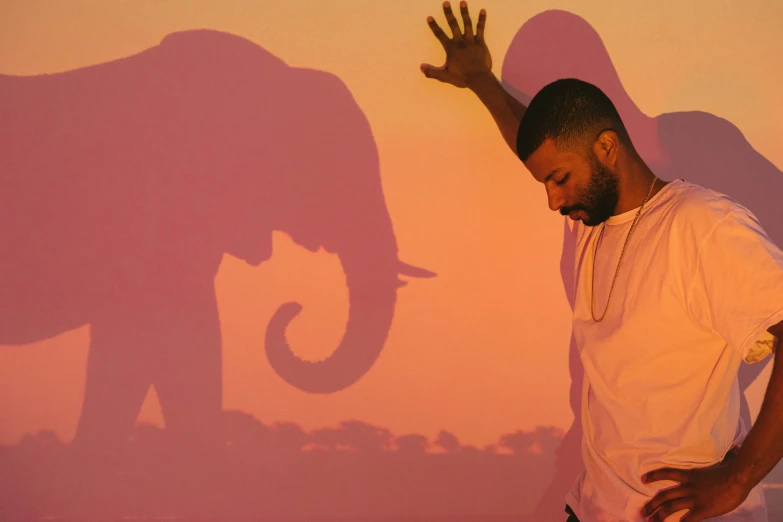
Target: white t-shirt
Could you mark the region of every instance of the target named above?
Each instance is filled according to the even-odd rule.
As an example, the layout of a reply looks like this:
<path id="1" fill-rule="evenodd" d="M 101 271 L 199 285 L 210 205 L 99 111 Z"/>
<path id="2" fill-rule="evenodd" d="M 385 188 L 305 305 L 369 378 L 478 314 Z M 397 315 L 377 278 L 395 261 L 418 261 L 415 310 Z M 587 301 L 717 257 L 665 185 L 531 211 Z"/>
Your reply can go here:
<path id="1" fill-rule="evenodd" d="M 578 478 L 566 500 L 582 522 L 642 522 L 641 508 L 658 490 L 677 485 L 671 481 L 642 484 L 641 475 L 659 467 L 701 468 L 720 461 L 731 447 L 742 442 L 748 430 L 740 420 L 740 401 L 737 375 L 740 364 L 768 328 L 783 320 L 783 253 L 769 238 L 751 212 L 724 195 L 680 179 L 663 186 L 645 205 L 626 248 L 605 318 L 595 323 L 591 315 L 591 284 L 594 247 L 601 231 L 605 227 L 597 252 L 595 280 L 595 316 L 600 317 L 607 305 L 607 298 L 623 245 L 638 208 L 610 218 L 605 224 L 589 228 L 578 221 L 575 273 L 576 293 L 573 328 L 585 373 L 581 411 L 584 432 L 582 446 L 585 471 Z M 739 522 L 766 522 L 767 517 L 762 487 L 756 486 L 738 510 L 713 520 Z M 681 511 L 666 519 L 670 522 L 679 521 L 686 511 Z"/>

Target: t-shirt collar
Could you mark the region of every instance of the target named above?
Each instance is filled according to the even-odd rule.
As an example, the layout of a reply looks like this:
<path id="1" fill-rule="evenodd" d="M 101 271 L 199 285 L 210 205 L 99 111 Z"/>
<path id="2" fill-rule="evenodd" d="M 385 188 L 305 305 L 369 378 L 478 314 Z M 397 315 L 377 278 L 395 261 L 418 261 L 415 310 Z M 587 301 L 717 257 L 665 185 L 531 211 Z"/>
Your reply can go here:
<path id="1" fill-rule="evenodd" d="M 632 221 L 635 217 L 640 207 L 636 207 L 623 213 L 611 216 L 604 222 L 608 225 L 618 225 Z M 684 179 L 676 179 L 662 187 L 655 195 L 650 198 L 645 205 L 645 208 L 650 208 L 652 204 L 658 200 L 660 195 L 672 185 L 676 183 L 684 182 Z"/>

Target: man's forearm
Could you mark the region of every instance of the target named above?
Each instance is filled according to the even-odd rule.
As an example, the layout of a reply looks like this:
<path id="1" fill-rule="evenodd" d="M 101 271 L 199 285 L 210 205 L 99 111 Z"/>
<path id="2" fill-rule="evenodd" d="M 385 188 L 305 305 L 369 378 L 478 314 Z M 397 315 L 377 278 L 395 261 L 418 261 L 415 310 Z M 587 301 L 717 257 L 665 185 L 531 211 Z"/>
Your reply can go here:
<path id="1" fill-rule="evenodd" d="M 504 139 L 514 153 L 516 154 L 516 138 L 520 122 L 526 110 L 526 106 L 516 99 L 503 88 L 501 84 L 490 71 L 475 78 L 470 82 L 469 87 L 479 98 L 489 111 L 494 119 Z"/>
<path id="2" fill-rule="evenodd" d="M 757 419 L 737 454 L 734 464 L 734 477 L 749 490 L 760 482 L 775 466 L 783 456 L 783 350 L 781 345 L 775 353 L 773 370 L 766 390 L 764 399 Z"/>

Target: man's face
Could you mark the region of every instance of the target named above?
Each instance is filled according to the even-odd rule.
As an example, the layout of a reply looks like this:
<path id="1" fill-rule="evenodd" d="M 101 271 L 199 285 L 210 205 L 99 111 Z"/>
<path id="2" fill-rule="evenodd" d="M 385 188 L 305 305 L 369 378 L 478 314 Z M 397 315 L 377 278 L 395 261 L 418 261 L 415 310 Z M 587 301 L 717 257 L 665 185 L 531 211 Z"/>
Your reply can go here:
<path id="1" fill-rule="evenodd" d="M 619 197 L 617 176 L 606 167 L 600 163 L 593 152 L 589 151 L 586 157 L 576 152 L 558 149 L 552 139 L 547 139 L 528 159 L 525 164 L 536 180 L 544 184 L 546 188 L 550 209 L 559 211 L 562 215 L 581 220 L 587 226 L 596 226 L 612 216 L 617 205 Z"/>

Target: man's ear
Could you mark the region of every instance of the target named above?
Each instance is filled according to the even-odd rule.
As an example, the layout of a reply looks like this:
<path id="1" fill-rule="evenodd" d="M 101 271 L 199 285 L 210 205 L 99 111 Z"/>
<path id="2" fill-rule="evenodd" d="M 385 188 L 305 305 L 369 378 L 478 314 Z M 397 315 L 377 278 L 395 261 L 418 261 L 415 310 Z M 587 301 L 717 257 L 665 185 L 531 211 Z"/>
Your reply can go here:
<path id="1" fill-rule="evenodd" d="M 610 129 L 606 129 L 599 134 L 593 144 L 593 151 L 601 164 L 606 167 L 613 168 L 617 160 L 617 156 L 619 148 L 619 139 L 616 133 Z"/>

